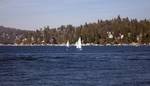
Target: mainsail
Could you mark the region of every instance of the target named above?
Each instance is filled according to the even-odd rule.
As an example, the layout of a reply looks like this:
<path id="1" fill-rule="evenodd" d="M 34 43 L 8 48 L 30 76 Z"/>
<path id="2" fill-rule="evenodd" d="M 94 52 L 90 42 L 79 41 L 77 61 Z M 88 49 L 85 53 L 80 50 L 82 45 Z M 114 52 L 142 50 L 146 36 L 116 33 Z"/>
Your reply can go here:
<path id="1" fill-rule="evenodd" d="M 69 47 L 69 41 L 67 41 L 66 46 L 67 47 Z"/>
<path id="2" fill-rule="evenodd" d="M 79 37 L 79 38 L 75 45 L 76 45 L 76 48 L 81 49 L 82 48 L 81 37 Z"/>

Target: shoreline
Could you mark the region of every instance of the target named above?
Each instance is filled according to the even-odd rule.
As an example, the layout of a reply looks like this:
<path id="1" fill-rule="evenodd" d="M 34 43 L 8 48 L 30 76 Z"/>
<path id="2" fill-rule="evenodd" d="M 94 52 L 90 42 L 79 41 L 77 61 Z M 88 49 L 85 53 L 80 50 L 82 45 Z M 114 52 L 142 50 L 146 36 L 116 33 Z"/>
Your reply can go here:
<path id="1" fill-rule="evenodd" d="M 149 44 L 140 44 L 136 43 L 133 43 L 129 44 L 82 44 L 82 46 L 150 46 L 150 42 Z M 0 44 L 0 46 L 66 46 L 66 44 Z M 70 44 L 70 46 L 77 46 L 74 44 Z"/>

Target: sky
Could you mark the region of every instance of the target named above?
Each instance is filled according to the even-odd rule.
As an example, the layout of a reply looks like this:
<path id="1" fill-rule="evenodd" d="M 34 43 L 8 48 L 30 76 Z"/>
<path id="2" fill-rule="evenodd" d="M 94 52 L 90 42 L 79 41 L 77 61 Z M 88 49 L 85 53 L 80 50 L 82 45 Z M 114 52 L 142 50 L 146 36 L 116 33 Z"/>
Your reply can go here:
<path id="1" fill-rule="evenodd" d="M 8 27 L 12 27 L 20 29 L 29 30 L 34 30 L 48 25 L 53 28 L 54 27 L 58 27 L 62 25 L 73 24 L 71 25 L 78 26 L 85 23 L 86 22 L 94 22 L 98 20 L 99 19 L 103 19 L 103 20 L 107 19 L 111 19 L 118 16 L 119 15 L 122 17 L 136 18 L 139 19 L 146 19 L 144 18 L 150 19 L 150 0 L 0 0 L 0 25 Z"/>

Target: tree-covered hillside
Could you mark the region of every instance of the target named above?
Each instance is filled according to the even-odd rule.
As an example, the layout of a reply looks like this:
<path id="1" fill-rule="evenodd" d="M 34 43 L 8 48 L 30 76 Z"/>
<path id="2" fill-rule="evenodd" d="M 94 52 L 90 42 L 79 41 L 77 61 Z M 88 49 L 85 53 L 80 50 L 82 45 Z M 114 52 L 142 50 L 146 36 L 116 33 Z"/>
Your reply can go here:
<path id="1" fill-rule="evenodd" d="M 146 44 L 150 43 L 150 20 L 144 19 L 145 20 L 129 19 L 128 17 L 126 18 L 121 18 L 119 15 L 118 17 L 110 20 L 99 20 L 96 22 L 90 23 L 86 23 L 77 27 L 70 25 L 63 25 L 57 28 L 51 28 L 48 26 L 38 29 L 35 31 L 18 31 L 17 34 L 10 34 L 10 38 L 11 37 L 11 35 L 14 40 L 13 36 L 15 36 L 15 41 L 11 40 L 11 42 L 9 42 L 8 43 L 27 44 L 59 44 L 66 43 L 67 39 L 68 41 L 69 39 L 70 43 L 75 43 L 80 36 L 82 39 L 82 43 L 87 43 L 104 44 L 109 43 L 114 44 L 127 43 L 142 43 L 142 44 L 146 43 Z M 1 37 L 3 36 L 2 32 L 0 32 L 1 35 L 0 36 Z M 2 43 L 4 43 L 3 41 L 0 41 Z M 7 40 L 8 39 L 3 39 L 6 40 Z M 7 43 L 7 42 L 7 41 L 4 42 Z"/>
<path id="2" fill-rule="evenodd" d="M 14 44 L 15 43 L 15 39 L 18 37 L 19 38 L 24 38 L 24 37 L 26 34 L 31 32 L 32 31 L 21 30 L 13 28 L 8 27 L 0 26 L 0 43 L 3 44 Z"/>

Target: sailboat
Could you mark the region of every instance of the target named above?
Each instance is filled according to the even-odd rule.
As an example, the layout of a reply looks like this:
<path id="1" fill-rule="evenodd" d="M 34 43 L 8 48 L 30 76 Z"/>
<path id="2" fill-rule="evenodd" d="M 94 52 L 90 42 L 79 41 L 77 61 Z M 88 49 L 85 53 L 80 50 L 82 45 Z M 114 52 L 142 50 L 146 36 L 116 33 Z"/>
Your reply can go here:
<path id="1" fill-rule="evenodd" d="M 78 40 L 76 43 L 77 44 L 75 44 L 77 49 L 82 49 L 81 38 L 80 36 Z"/>
<path id="2" fill-rule="evenodd" d="M 69 41 L 67 41 L 66 46 L 67 47 L 69 47 Z"/>

